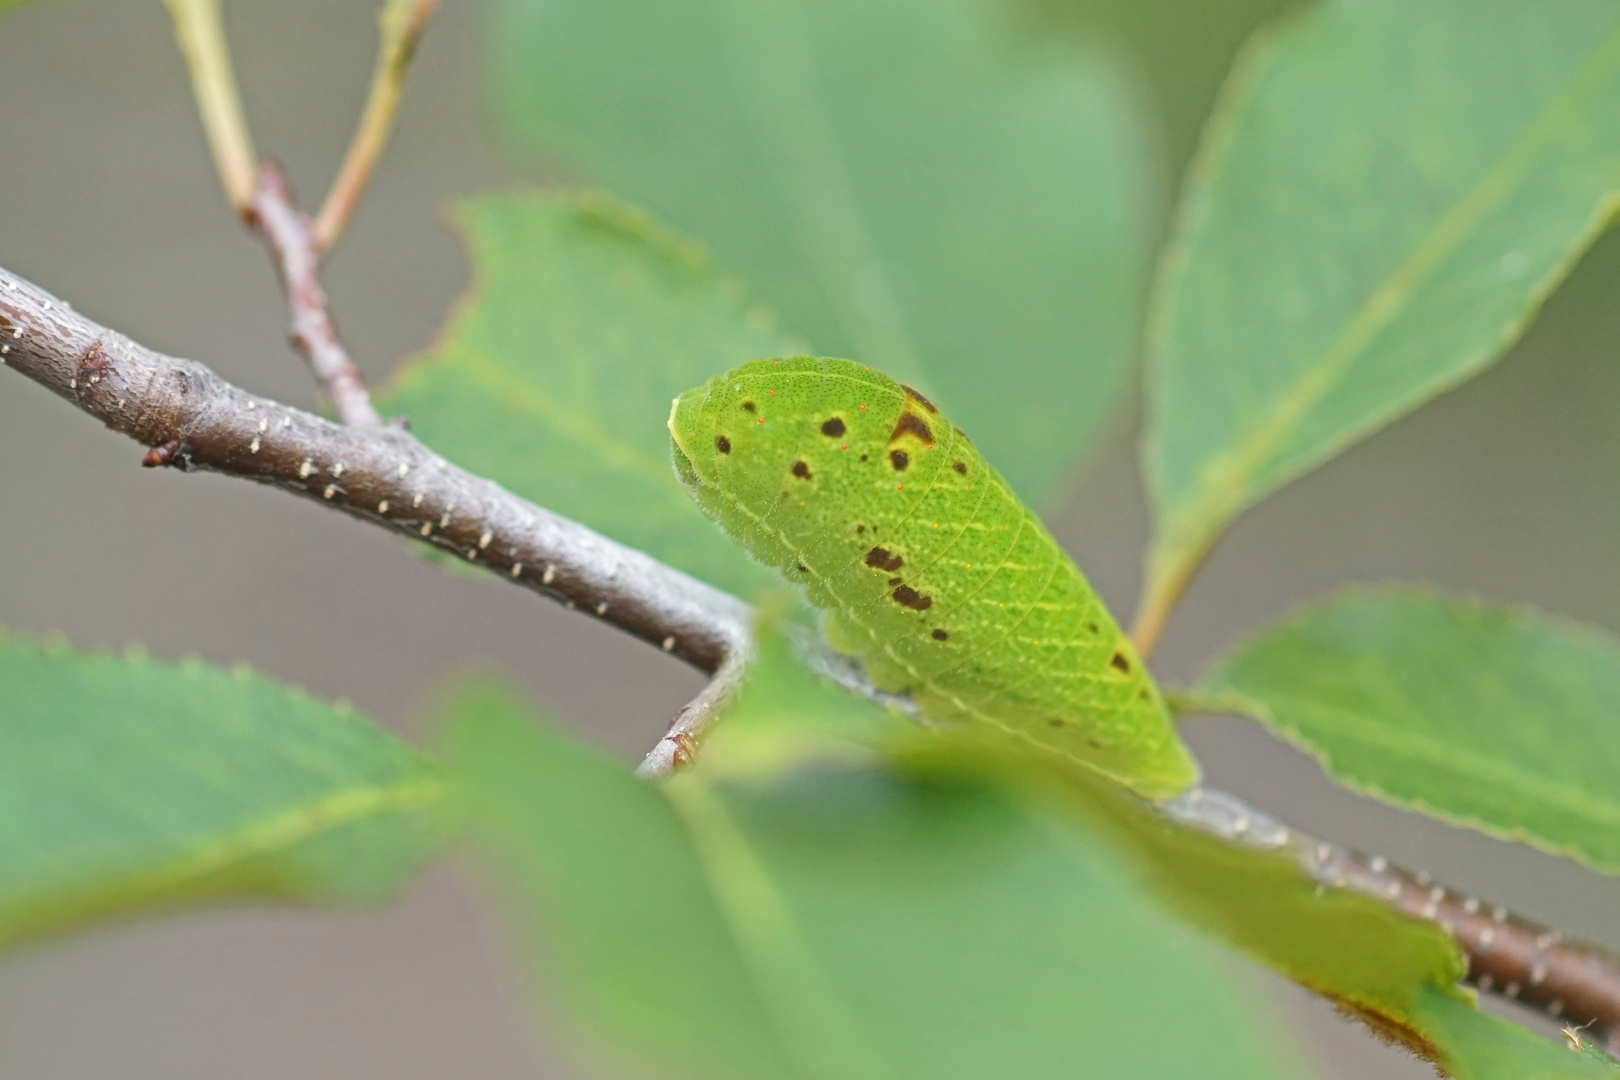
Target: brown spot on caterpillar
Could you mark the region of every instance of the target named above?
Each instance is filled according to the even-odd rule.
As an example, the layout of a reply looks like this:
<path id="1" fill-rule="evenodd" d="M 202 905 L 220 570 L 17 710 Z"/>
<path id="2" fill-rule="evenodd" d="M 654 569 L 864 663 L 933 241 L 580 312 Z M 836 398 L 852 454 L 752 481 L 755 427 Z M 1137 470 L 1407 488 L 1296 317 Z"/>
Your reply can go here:
<path id="1" fill-rule="evenodd" d="M 932 632 L 932 636 L 935 640 L 944 641 L 948 639 L 948 632 L 942 629 L 934 629 Z"/>
<path id="2" fill-rule="evenodd" d="M 1090 632 L 1094 634 L 1100 632 L 1099 625 L 1095 622 L 1088 622 L 1087 627 Z"/>
<path id="3" fill-rule="evenodd" d="M 741 403 L 741 408 L 748 413 L 752 413 L 756 412 L 757 407 L 753 401 L 749 400 L 746 400 Z"/>
<path id="4" fill-rule="evenodd" d="M 860 457 L 860 461 L 864 462 L 868 459 L 868 455 L 863 453 Z"/>
<path id="5" fill-rule="evenodd" d="M 1103 748 L 1105 744 L 1100 739 L 1095 736 L 1088 736 L 1085 741 L 1087 746 L 1094 750 L 1099 750 Z"/>
<path id="6" fill-rule="evenodd" d="M 930 596 L 920 594 L 910 586 L 901 585 L 892 592 L 892 598 L 898 603 L 905 607 L 920 611 L 926 610 L 933 603 Z"/>
<path id="7" fill-rule="evenodd" d="M 953 462 L 953 468 L 959 475 L 966 475 L 967 471 L 967 468 L 964 462 L 960 461 Z"/>
<path id="8" fill-rule="evenodd" d="M 1059 728 L 1065 726 L 1065 721 L 1059 717 L 1053 717 L 1048 720 L 1049 727 Z"/>
<path id="9" fill-rule="evenodd" d="M 858 534 L 865 532 L 865 528 L 864 524 L 856 524 L 855 530 Z"/>
<path id="10" fill-rule="evenodd" d="M 1145 701 L 1150 699 L 1150 694 L 1148 689 L 1144 686 L 1139 689 L 1137 694 L 1138 698 Z"/>
<path id="11" fill-rule="evenodd" d="M 801 572 L 808 572 L 808 567 L 802 564 L 797 564 L 797 569 Z"/>
<path id="12" fill-rule="evenodd" d="M 720 453 L 727 454 L 731 453 L 731 444 L 729 439 L 723 435 L 718 435 L 715 440 L 715 444 L 716 448 Z"/>
<path id="13" fill-rule="evenodd" d="M 892 466 L 897 471 L 903 471 L 908 467 L 909 461 L 908 455 L 904 451 L 898 450 L 892 450 L 889 455 Z"/>
<path id="14" fill-rule="evenodd" d="M 895 586 L 900 584 L 903 582 L 903 578 L 897 576 L 889 578 L 888 584 L 891 586 Z"/>
<path id="15" fill-rule="evenodd" d="M 820 431 L 826 436 L 835 438 L 843 435 L 847 430 L 843 420 L 835 416 L 825 421 L 821 426 Z"/>
<path id="16" fill-rule="evenodd" d="M 1125 657 L 1123 653 L 1115 652 L 1110 660 L 1111 666 L 1124 673 L 1128 674 L 1131 670 L 1129 660 Z"/>
<path id="17" fill-rule="evenodd" d="M 901 414 L 890 437 L 891 443 L 905 434 L 912 434 L 918 437 L 926 444 L 933 442 L 933 434 L 931 429 L 924 419 L 914 413 L 907 411 Z"/>
<path id="18" fill-rule="evenodd" d="M 930 414 L 937 414 L 939 411 L 935 405 L 920 392 L 914 388 L 906 384 L 902 383 L 901 388 L 907 396 L 921 404 Z"/>
<path id="19" fill-rule="evenodd" d="M 807 480 L 812 477 L 812 473 L 806 462 L 800 460 L 794 462 L 791 468 L 791 473 L 796 477 Z"/>
<path id="20" fill-rule="evenodd" d="M 889 572 L 897 571 L 904 563 L 903 557 L 892 553 L 882 547 L 874 547 L 865 555 L 865 562 L 867 566 Z"/>

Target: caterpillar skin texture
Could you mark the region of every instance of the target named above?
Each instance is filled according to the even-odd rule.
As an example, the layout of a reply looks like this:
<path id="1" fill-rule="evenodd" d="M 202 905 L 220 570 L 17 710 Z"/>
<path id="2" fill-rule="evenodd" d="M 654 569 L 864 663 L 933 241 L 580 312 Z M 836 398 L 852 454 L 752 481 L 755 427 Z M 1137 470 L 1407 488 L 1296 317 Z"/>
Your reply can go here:
<path id="1" fill-rule="evenodd" d="M 861 365 L 837 359 L 800 358 L 751 362 L 676 399 L 670 420 L 677 474 L 704 511 L 751 554 L 804 587 L 811 603 L 827 612 L 826 631 L 835 648 L 860 656 L 879 688 L 910 693 L 924 713 L 936 721 L 982 723 L 1096 769 L 1152 799 L 1175 795 L 1195 782 L 1199 772 L 1131 645 L 1072 561 L 958 430 L 921 394 Z"/>

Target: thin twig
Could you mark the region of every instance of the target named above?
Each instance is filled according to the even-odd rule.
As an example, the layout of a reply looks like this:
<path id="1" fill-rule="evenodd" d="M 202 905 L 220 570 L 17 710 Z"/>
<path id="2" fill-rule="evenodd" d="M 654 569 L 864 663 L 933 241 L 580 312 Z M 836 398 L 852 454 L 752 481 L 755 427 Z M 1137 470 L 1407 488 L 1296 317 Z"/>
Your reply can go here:
<path id="1" fill-rule="evenodd" d="M 449 464 L 397 427 L 352 428 L 246 393 L 199 364 L 154 353 L 82 316 L 29 283 L 0 270 L 0 360 L 150 449 L 142 464 L 211 470 L 274 486 L 449 551 L 646 640 L 718 677 L 642 768 L 655 773 L 689 754 L 750 655 L 753 614 L 747 604 Z M 1620 958 L 1598 946 L 1571 939 L 1414 873 L 1292 830 L 1226 794 L 1200 787 L 1154 808 L 1176 823 L 1236 844 L 1289 852 L 1322 887 L 1354 890 L 1440 927 L 1463 949 L 1473 985 L 1592 1030 L 1591 1041 L 1602 1045 L 1620 1022 Z M 811 663 L 852 690 L 915 711 L 909 702 L 873 689 L 859 668 L 823 649 L 810 648 Z"/>
<path id="2" fill-rule="evenodd" d="M 695 762 L 700 741 L 739 690 L 754 658 L 752 646 L 751 642 L 733 649 L 701 693 L 676 714 L 667 732 L 647 755 L 636 772 L 639 777 L 650 780 L 660 779 Z"/>
<path id="3" fill-rule="evenodd" d="M 267 160 L 262 164 L 249 220 L 271 250 L 292 314 L 291 340 L 306 360 L 341 423 L 358 427 L 375 427 L 384 423 L 370 401 L 361 372 L 349 359 L 328 311 L 327 299 L 319 279 L 319 259 L 309 218 L 294 207 L 290 186 L 278 166 Z"/>
<path id="4" fill-rule="evenodd" d="M 228 202 L 238 215 L 248 218 L 257 183 L 256 158 L 244 115 L 223 30 L 218 0 L 164 0 L 189 70 L 202 121 Z"/>
<path id="5" fill-rule="evenodd" d="M 440 0 L 387 0 L 379 16 L 381 37 L 378 58 L 367 101 L 355 135 L 335 181 L 314 221 L 313 233 L 316 252 L 325 253 L 334 246 L 350 220 L 389 139 L 409 68 L 423 31 Z"/>
<path id="6" fill-rule="evenodd" d="M 287 178 L 273 162 L 257 164 L 237 90 L 217 0 L 165 0 L 192 78 L 194 93 L 227 198 L 235 211 L 267 242 L 292 312 L 292 342 L 303 355 L 340 421 L 359 428 L 383 424 L 371 403 L 361 372 L 348 358 L 328 312 L 326 298 L 318 277 L 319 256 L 327 245 L 318 245 L 310 219 L 295 208 Z M 403 20 L 388 15 L 402 0 L 391 0 L 384 14 L 385 29 Z M 363 180 L 351 190 L 351 199 L 357 199 L 364 186 Z M 434 1 L 412 0 L 431 11 Z"/>

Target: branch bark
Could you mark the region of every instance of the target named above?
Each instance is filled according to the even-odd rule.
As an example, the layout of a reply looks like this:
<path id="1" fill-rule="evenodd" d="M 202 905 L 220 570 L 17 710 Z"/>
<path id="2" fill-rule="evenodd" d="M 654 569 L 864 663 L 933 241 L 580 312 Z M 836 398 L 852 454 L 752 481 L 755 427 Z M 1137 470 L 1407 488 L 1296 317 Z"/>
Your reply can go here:
<path id="1" fill-rule="evenodd" d="M 0 269 L 0 361 L 149 448 L 143 464 L 215 471 L 273 486 L 479 563 L 525 587 L 612 624 L 717 677 L 643 763 L 643 775 L 658 775 L 692 757 L 698 737 L 735 686 L 752 653 L 752 610 L 741 601 L 455 467 L 397 427 L 347 427 L 235 388 L 201 364 L 153 352 L 89 320 L 39 288 Z M 1467 955 L 1471 984 L 1583 1027 L 1601 1046 L 1620 1025 L 1620 957 L 1596 945 L 1572 940 L 1494 905 L 1371 857 L 1299 833 L 1221 792 L 1199 788 L 1153 808 L 1173 821 L 1231 843 L 1287 852 L 1325 889 L 1352 889 L 1442 928 Z M 915 712 L 907 700 L 875 690 L 852 662 L 814 645 L 806 647 L 811 665 L 848 688 Z"/>
<path id="2" fill-rule="evenodd" d="M 706 671 L 715 671 L 730 652 L 750 640 L 750 611 L 744 603 L 450 464 L 401 429 L 346 427 L 236 388 L 199 363 L 161 355 L 93 322 L 35 286 L 0 269 L 0 361 L 149 448 L 143 464 L 215 471 L 273 486 L 455 554 L 642 638 Z"/>

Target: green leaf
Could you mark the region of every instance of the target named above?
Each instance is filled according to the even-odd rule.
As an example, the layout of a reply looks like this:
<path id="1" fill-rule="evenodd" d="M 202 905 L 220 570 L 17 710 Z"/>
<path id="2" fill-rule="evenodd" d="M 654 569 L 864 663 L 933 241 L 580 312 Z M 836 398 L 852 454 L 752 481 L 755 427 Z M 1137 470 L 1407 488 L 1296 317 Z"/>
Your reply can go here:
<path id="1" fill-rule="evenodd" d="M 1620 872 L 1620 643 L 1604 633 L 1524 610 L 1501 609 L 1411 589 L 1350 592 L 1315 606 L 1244 645 L 1207 675 L 1203 686 L 1317 756 L 1332 776 L 1359 791 L 1503 838 L 1522 840 L 1608 872 Z"/>
<path id="2" fill-rule="evenodd" d="M 1610 218 L 1620 173 L 1620 9 L 1606 0 L 1342 0 L 1323 4 L 1253 46 L 1233 75 L 1193 175 L 1155 306 L 1147 469 L 1159 520 L 1150 563 L 1149 600 L 1155 609 L 1167 605 L 1225 526 L 1247 506 L 1345 447 L 1482 369 L 1502 353 Z"/>
<path id="3" fill-rule="evenodd" d="M 852 356 L 919 386 L 957 414 L 1020 493 L 1034 501 L 1051 495 L 1119 402 L 1135 344 L 1152 179 L 1131 95 L 1119 73 L 1100 57 L 1071 50 L 1020 48 L 995 6 L 980 0 L 713 0 L 691 5 L 647 0 L 504 0 L 495 28 L 499 116 L 518 145 L 581 165 L 596 182 L 647 206 L 713 247 L 723 265 L 747 278 L 823 353 Z"/>
<path id="4" fill-rule="evenodd" d="M 578 193 L 558 196 L 514 195 L 465 201 L 458 216 L 467 237 L 477 278 L 432 352 L 407 364 L 381 398 L 380 407 L 406 414 L 423 441 L 464 467 L 497 480 L 512 491 L 728 590 L 751 596 L 771 578 L 741 557 L 682 495 L 669 463 L 666 424 L 672 398 L 692 383 L 748 358 L 791 354 L 797 347 L 773 329 L 769 312 L 749 304 L 736 285 L 712 272 L 702 251 L 605 196 Z"/>
<path id="5" fill-rule="evenodd" d="M 438 773 L 414 752 L 344 707 L 329 706 L 245 672 L 229 674 L 194 663 L 165 665 L 134 654 L 120 659 L 0 636 L 0 942 L 139 906 L 247 895 L 319 901 L 371 900 L 397 887 L 430 847 L 444 787 Z"/>
<path id="6" fill-rule="evenodd" d="M 1372 1020 L 1390 1034 L 1415 1034 L 1406 1041 L 1415 1046 L 1427 1038 L 1419 1000 L 1427 987 L 1453 992 L 1465 971 L 1456 945 L 1433 925 L 1407 917 L 1394 908 L 1347 889 L 1323 889 L 1288 850 L 1222 839 L 1174 822 L 1124 793 L 1071 773 L 1059 790 L 1082 815 L 1084 826 L 1109 839 L 1149 894 L 1201 930 L 1287 977 Z"/>
<path id="7" fill-rule="evenodd" d="M 1427 1031 L 1446 1049 L 1448 1073 L 1459 1080 L 1601 1080 L 1620 1076 L 1620 1065 L 1583 1038 L 1579 1047 L 1560 1045 L 1520 1027 L 1487 1014 L 1448 995 L 1427 989 L 1421 997 L 1419 1006 Z"/>
<path id="8" fill-rule="evenodd" d="M 677 470 L 696 502 L 756 558 L 803 587 L 811 603 L 828 612 L 826 631 L 834 647 L 859 657 L 878 688 L 907 693 L 936 722 L 971 725 L 1016 743 L 1075 760 L 1152 798 L 1177 794 L 1197 781 L 1198 767 L 1176 733 L 1151 677 L 1078 568 L 960 430 L 920 393 L 860 364 L 845 360 L 798 358 L 751 362 L 680 396 L 670 419 Z"/>
<path id="9" fill-rule="evenodd" d="M 746 780 L 707 767 L 654 787 L 541 723 L 505 693 L 487 687 L 467 693 L 456 706 L 455 759 L 485 849 L 510 885 L 548 997 L 598 1057 L 654 1075 L 841 1080 L 866 1077 L 1107 1076 L 1267 1077 L 1296 1074 L 1272 1026 L 1250 1007 L 1210 955 L 1122 884 L 1105 850 L 989 787 L 920 779 L 842 758 Z M 741 706 L 744 711 L 803 710 L 802 698 L 775 696 L 783 690 L 817 693 L 800 673 Z"/>

